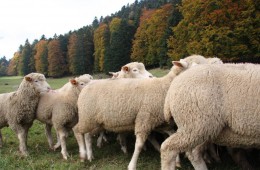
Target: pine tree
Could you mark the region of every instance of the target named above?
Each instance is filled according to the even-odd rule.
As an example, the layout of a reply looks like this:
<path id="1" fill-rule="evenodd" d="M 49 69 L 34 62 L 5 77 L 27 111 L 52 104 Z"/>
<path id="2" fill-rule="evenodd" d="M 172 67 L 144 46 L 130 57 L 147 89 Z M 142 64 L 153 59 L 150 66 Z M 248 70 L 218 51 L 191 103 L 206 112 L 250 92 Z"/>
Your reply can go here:
<path id="1" fill-rule="evenodd" d="M 104 70 L 107 74 L 110 71 L 115 71 L 120 70 L 121 66 L 129 62 L 130 62 L 130 55 L 132 38 L 134 27 L 134 26 L 130 24 L 124 19 L 115 18 L 111 21 L 110 26 L 110 53 L 107 55 L 105 55 L 104 66 Z"/>
<path id="2" fill-rule="evenodd" d="M 29 39 L 27 39 L 24 46 L 22 46 L 20 59 L 19 60 L 18 74 L 21 76 L 23 76 L 29 74 L 31 71 L 30 67 L 27 66 L 30 66 L 30 63 L 32 55 L 32 51 L 31 46 L 28 40 Z"/>

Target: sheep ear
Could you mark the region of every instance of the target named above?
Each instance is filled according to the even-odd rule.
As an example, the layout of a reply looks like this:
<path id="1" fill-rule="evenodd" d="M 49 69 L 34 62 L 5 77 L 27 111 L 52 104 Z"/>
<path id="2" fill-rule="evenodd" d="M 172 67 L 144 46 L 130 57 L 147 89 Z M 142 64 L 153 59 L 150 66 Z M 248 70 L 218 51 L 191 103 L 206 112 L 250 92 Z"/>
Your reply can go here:
<path id="1" fill-rule="evenodd" d="M 123 70 L 125 72 L 129 72 L 129 67 L 125 66 L 124 66 L 120 69 Z"/>
<path id="2" fill-rule="evenodd" d="M 27 76 L 25 78 L 26 81 L 31 82 L 32 80 L 32 78 Z"/>
<path id="3" fill-rule="evenodd" d="M 118 77 L 119 73 L 117 72 L 109 72 L 109 74 L 110 74 L 114 77 Z"/>
<path id="4" fill-rule="evenodd" d="M 187 68 L 188 67 L 188 63 L 182 59 L 179 61 L 172 61 L 173 65 L 183 68 Z"/>
<path id="5" fill-rule="evenodd" d="M 77 85 L 78 83 L 75 79 L 71 79 L 70 82 L 72 85 Z"/>

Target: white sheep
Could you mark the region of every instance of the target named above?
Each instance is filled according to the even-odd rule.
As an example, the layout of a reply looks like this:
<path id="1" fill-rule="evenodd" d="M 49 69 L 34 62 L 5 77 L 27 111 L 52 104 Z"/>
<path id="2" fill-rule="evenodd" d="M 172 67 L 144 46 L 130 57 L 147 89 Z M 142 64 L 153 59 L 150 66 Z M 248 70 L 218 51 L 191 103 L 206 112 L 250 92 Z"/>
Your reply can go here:
<path id="1" fill-rule="evenodd" d="M 165 140 L 161 146 L 161 165 L 163 170 L 175 169 L 175 158 L 178 153 L 188 151 L 188 156 L 195 169 L 203 170 L 207 168 L 205 163 L 201 156 L 199 149 L 205 142 L 210 141 L 217 144 L 232 147 L 253 147 L 260 148 L 260 90 L 259 86 L 260 82 L 260 65 L 248 64 L 222 64 L 220 65 L 200 65 L 192 68 L 186 71 L 179 76 L 175 78 L 170 87 L 165 101 L 165 117 L 168 121 L 172 116 L 179 129 L 175 133 Z"/>
<path id="2" fill-rule="evenodd" d="M 87 154 L 84 148 L 80 146 L 80 157 L 82 160 L 86 159 L 86 153 L 88 160 L 92 160 L 93 158 L 91 143 L 91 135 L 99 132 L 105 130 L 116 132 L 133 131 L 135 132 L 136 138 L 135 150 L 131 161 L 128 167 L 130 169 L 136 169 L 137 160 L 143 146 L 143 145 L 151 131 L 158 126 L 164 123 L 163 108 L 165 97 L 171 82 L 174 78 L 184 70 L 193 65 L 188 61 L 194 61 L 191 59 L 197 56 L 191 56 L 185 62 L 185 59 L 181 61 L 175 62 L 170 72 L 165 76 L 160 78 L 144 79 L 128 79 L 102 80 L 90 84 L 84 88 L 79 96 L 78 102 L 79 120 L 78 124 L 76 125 L 80 134 L 89 133 L 85 136 L 87 149 Z"/>
<path id="3" fill-rule="evenodd" d="M 149 72 L 146 69 L 143 63 L 139 62 L 131 62 L 121 67 L 121 70 L 117 72 L 109 72 L 112 76 L 112 78 L 110 79 L 127 78 L 153 78 L 153 75 Z M 119 142 L 121 146 L 121 150 L 125 153 L 127 152 L 127 148 L 125 143 L 125 137 L 123 134 L 119 134 L 118 136 Z M 102 140 L 107 141 L 106 136 L 105 138 L 104 132 L 101 132 L 97 140 L 97 146 L 100 148 L 102 144 Z M 156 143 L 154 140 L 150 140 L 152 143 L 156 145 Z M 159 147 L 156 148 L 159 150 Z M 100 80 L 96 80 L 94 81 L 98 81 Z"/>
<path id="4" fill-rule="evenodd" d="M 45 127 L 47 139 L 49 144 L 50 148 L 57 149 L 61 144 L 61 152 L 64 159 L 68 160 L 68 154 L 66 146 L 66 138 L 68 135 L 68 131 L 72 129 L 74 125 L 78 122 L 77 107 L 77 101 L 80 91 L 93 79 L 91 75 L 85 74 L 78 77 L 72 79 L 61 88 L 51 92 L 42 94 L 37 108 L 36 117 L 40 122 L 45 123 Z M 54 126 L 57 136 L 58 143 L 54 147 L 52 138 L 51 131 L 52 126 Z"/>
<path id="5" fill-rule="evenodd" d="M 0 128 L 8 126 L 17 134 L 19 141 L 19 149 L 23 157 L 28 155 L 27 146 L 27 136 L 29 128 L 31 127 L 35 118 L 35 114 L 40 97 L 40 93 L 46 92 L 50 90 L 50 86 L 46 81 L 44 74 L 34 73 L 30 73 L 24 77 L 21 83 L 16 91 L 10 93 L 6 93 L 0 94 Z M 2 138 L 0 142 L 2 144 Z"/>
<path id="6" fill-rule="evenodd" d="M 117 72 L 108 72 L 112 75 L 112 79 L 121 78 L 151 78 L 154 76 L 146 70 L 144 64 L 139 62 L 131 62 L 121 67 L 121 70 Z"/>

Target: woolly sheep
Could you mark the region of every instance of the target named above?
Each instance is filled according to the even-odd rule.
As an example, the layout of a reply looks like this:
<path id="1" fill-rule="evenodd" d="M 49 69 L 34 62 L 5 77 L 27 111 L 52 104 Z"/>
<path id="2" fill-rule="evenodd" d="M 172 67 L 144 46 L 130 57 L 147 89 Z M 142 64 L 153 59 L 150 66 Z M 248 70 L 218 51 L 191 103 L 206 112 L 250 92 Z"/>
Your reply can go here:
<path id="1" fill-rule="evenodd" d="M 61 88 L 56 90 L 53 92 L 45 93 L 41 96 L 36 113 L 36 117 L 40 122 L 45 123 L 45 127 L 47 139 L 49 144 L 50 148 L 57 149 L 61 144 L 61 153 L 64 159 L 67 160 L 68 156 L 65 139 L 68 135 L 68 131 L 71 130 L 74 125 L 78 122 L 77 107 L 76 103 L 80 92 L 89 82 L 93 79 L 91 75 L 85 74 L 78 77 L 72 79 Z M 51 132 L 52 125 L 56 129 L 58 143 L 54 147 Z"/>
<path id="2" fill-rule="evenodd" d="M 146 70 L 144 64 L 139 62 L 131 62 L 121 67 L 121 70 L 117 72 L 108 72 L 113 75 L 112 79 L 119 78 L 151 78 L 154 76 Z"/>
<path id="3" fill-rule="evenodd" d="M 153 75 L 149 72 L 146 69 L 143 63 L 137 62 L 131 62 L 121 67 L 121 70 L 117 72 L 108 72 L 112 75 L 112 79 L 125 78 L 153 78 Z M 121 141 L 126 140 L 125 139 L 124 135 L 120 134 L 119 133 L 118 139 L 120 139 L 120 143 L 122 151 L 125 153 L 127 149 L 126 145 L 123 144 L 125 143 Z M 101 132 L 97 140 L 97 146 L 100 148 L 102 144 L 102 140 L 107 141 L 106 136 L 105 138 L 104 132 Z M 98 80 L 95 80 L 92 82 L 96 81 L 100 81 Z M 81 140 L 80 138 L 79 136 L 79 140 Z M 154 142 L 153 140 L 152 142 Z"/>
<path id="4" fill-rule="evenodd" d="M 113 131 L 114 132 L 135 131 L 136 139 L 135 150 L 131 161 L 128 167 L 130 169 L 136 169 L 137 159 L 145 141 L 150 132 L 156 127 L 164 123 L 163 108 L 165 97 L 171 82 L 176 76 L 184 70 L 192 65 L 192 63 L 187 62 L 192 56 L 186 62 L 185 59 L 174 63 L 174 65 L 169 73 L 165 76 L 160 78 L 144 79 L 131 79 L 103 80 L 90 84 L 84 88 L 79 96 L 78 103 L 79 120 L 77 127 L 80 133 L 90 133 L 85 136 L 86 142 L 88 161 L 93 159 L 91 143 L 91 135 L 103 130 Z M 80 157 L 83 161 L 86 157 L 86 152 L 83 147 L 80 147 Z"/>
<path id="5" fill-rule="evenodd" d="M 200 55 L 191 55 L 191 56 L 184 59 L 190 63 L 197 64 L 223 64 L 223 63 L 220 59 L 215 57 L 216 58 L 206 58 Z M 117 139 L 119 140 L 121 146 L 121 150 L 125 153 L 127 153 L 126 138 L 125 140 L 126 136 L 124 135 L 119 135 Z M 152 144 L 155 148 L 156 150 L 160 151 L 160 147 L 158 143 L 153 136 L 149 136 L 148 139 Z M 219 161 L 219 159 L 216 154 L 217 153 L 214 153 L 212 149 L 210 150 L 211 156 L 212 156 L 214 160 Z M 180 167 L 181 166 L 179 161 L 180 161 L 178 156 L 177 161 L 178 159 L 177 166 L 178 167 Z M 167 134 L 170 135 L 174 132 L 173 131 L 169 132 L 168 130 Z M 165 133 L 165 130 L 164 132 L 160 131 L 160 133 Z M 113 74 L 115 78 L 115 73 L 113 73 Z M 213 146 L 207 146 L 211 148 Z M 118 71 L 116 75 L 119 73 Z M 204 159 L 208 159 L 210 158 L 206 158 Z"/>
<path id="6" fill-rule="evenodd" d="M 174 79 L 166 96 L 164 113 L 167 120 L 173 117 L 178 127 L 178 131 L 165 140 L 161 146 L 161 164 L 163 170 L 175 169 L 175 156 L 180 152 L 194 150 L 187 155 L 195 169 L 207 169 L 206 165 L 199 152 L 199 148 L 204 142 L 211 141 L 217 144 L 232 147 L 260 147 L 260 106 L 260 90 L 259 86 L 260 82 L 260 65 L 246 64 L 224 64 L 220 65 L 201 65 L 191 68 Z"/>
<path id="7" fill-rule="evenodd" d="M 50 90 L 50 86 L 46 81 L 44 74 L 34 73 L 30 73 L 24 77 L 21 83 L 16 91 L 10 93 L 6 93 L 0 94 L 0 129 L 6 126 L 10 126 L 11 129 L 17 134 L 19 141 L 19 149 L 23 157 L 24 156 L 28 156 L 27 145 L 27 136 L 29 128 L 31 127 L 35 118 L 35 110 L 36 112 L 38 101 L 39 103 L 40 93 L 46 92 Z M 2 138 L 0 143 L 2 144 Z"/>

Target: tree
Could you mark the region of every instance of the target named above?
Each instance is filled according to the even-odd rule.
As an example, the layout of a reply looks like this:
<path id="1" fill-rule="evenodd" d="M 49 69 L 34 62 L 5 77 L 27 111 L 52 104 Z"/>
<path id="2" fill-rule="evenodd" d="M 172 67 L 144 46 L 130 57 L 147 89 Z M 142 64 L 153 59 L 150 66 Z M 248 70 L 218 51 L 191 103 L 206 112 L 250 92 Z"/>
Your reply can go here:
<path id="1" fill-rule="evenodd" d="M 65 62 L 64 65 L 64 74 L 67 74 L 65 75 L 69 74 L 68 61 L 68 54 L 67 56 L 68 50 L 68 45 L 69 37 L 70 35 L 68 34 L 64 34 L 66 35 L 59 35 L 58 39 L 60 43 L 60 47 L 62 52 L 62 57 L 63 57 L 65 61 L 63 62 Z"/>
<path id="2" fill-rule="evenodd" d="M 65 70 L 65 60 L 63 56 L 62 57 L 62 53 L 59 40 L 57 39 L 52 39 L 48 44 L 48 76 L 55 77 L 60 77 L 64 74 Z"/>
<path id="3" fill-rule="evenodd" d="M 10 62 L 7 69 L 7 75 L 9 76 L 13 76 L 18 75 L 18 69 L 19 59 L 21 55 L 22 54 L 18 51 L 19 52 L 15 52 L 14 55 L 10 61 Z"/>
<path id="4" fill-rule="evenodd" d="M 110 30 L 110 53 L 107 55 L 105 55 L 104 62 L 104 70 L 107 74 L 110 71 L 115 71 L 120 70 L 121 66 L 126 64 L 131 61 L 130 60 L 131 44 L 133 37 L 133 32 L 134 28 L 133 24 L 131 24 L 125 19 L 114 18 L 111 22 L 109 26 Z"/>
<path id="5" fill-rule="evenodd" d="M 161 67 L 166 64 L 168 59 L 167 52 L 167 39 L 169 35 L 168 30 L 169 24 L 168 19 L 172 12 L 172 4 L 166 4 L 159 9 L 153 10 L 144 10 L 140 19 L 140 25 L 136 32 L 135 37 L 133 44 L 132 50 L 131 59 L 135 61 L 139 61 L 144 63 L 148 66 L 153 66 L 159 63 Z"/>
<path id="6" fill-rule="evenodd" d="M 173 36 L 169 37 L 168 43 L 169 51 L 168 55 L 174 59 L 179 59 L 191 54 L 197 53 L 206 56 L 217 56 L 226 62 L 255 62 L 259 61 L 260 54 L 258 49 L 259 39 L 257 35 L 260 19 L 259 14 L 257 11 L 257 3 L 252 0 L 245 0 L 237 1 L 227 0 L 223 1 L 211 0 L 196 0 L 192 1 L 183 1 L 181 9 L 184 18 L 177 26 L 173 28 Z"/>
<path id="7" fill-rule="evenodd" d="M 35 65 L 36 71 L 45 75 L 46 77 L 48 74 L 48 41 L 46 40 L 41 40 L 36 44 L 35 48 L 36 54 L 34 56 L 35 61 Z"/>
<path id="8" fill-rule="evenodd" d="M 30 60 L 31 62 L 32 60 L 31 61 L 32 55 L 32 49 L 30 44 L 28 40 L 29 39 L 27 39 L 24 46 L 19 46 L 21 47 L 20 51 L 21 49 L 21 55 L 19 60 L 18 73 L 21 77 L 22 76 L 29 74 L 31 72 L 32 72 L 30 65 L 31 66 Z"/>
<path id="9" fill-rule="evenodd" d="M 74 75 L 79 75 L 85 73 L 86 57 L 84 54 L 83 43 L 83 37 L 79 36 L 75 33 L 74 33 L 70 36 L 69 41 L 68 49 L 69 67 L 69 71 Z"/>
<path id="10" fill-rule="evenodd" d="M 0 59 L 0 76 L 6 76 L 7 74 L 7 70 L 9 62 L 7 61 L 5 56 L 1 58 Z"/>
<path id="11" fill-rule="evenodd" d="M 99 72 L 104 70 L 104 56 L 109 54 L 109 46 L 110 34 L 109 29 L 107 24 L 102 23 L 94 32 L 94 66 L 94 70 L 95 72 Z"/>

